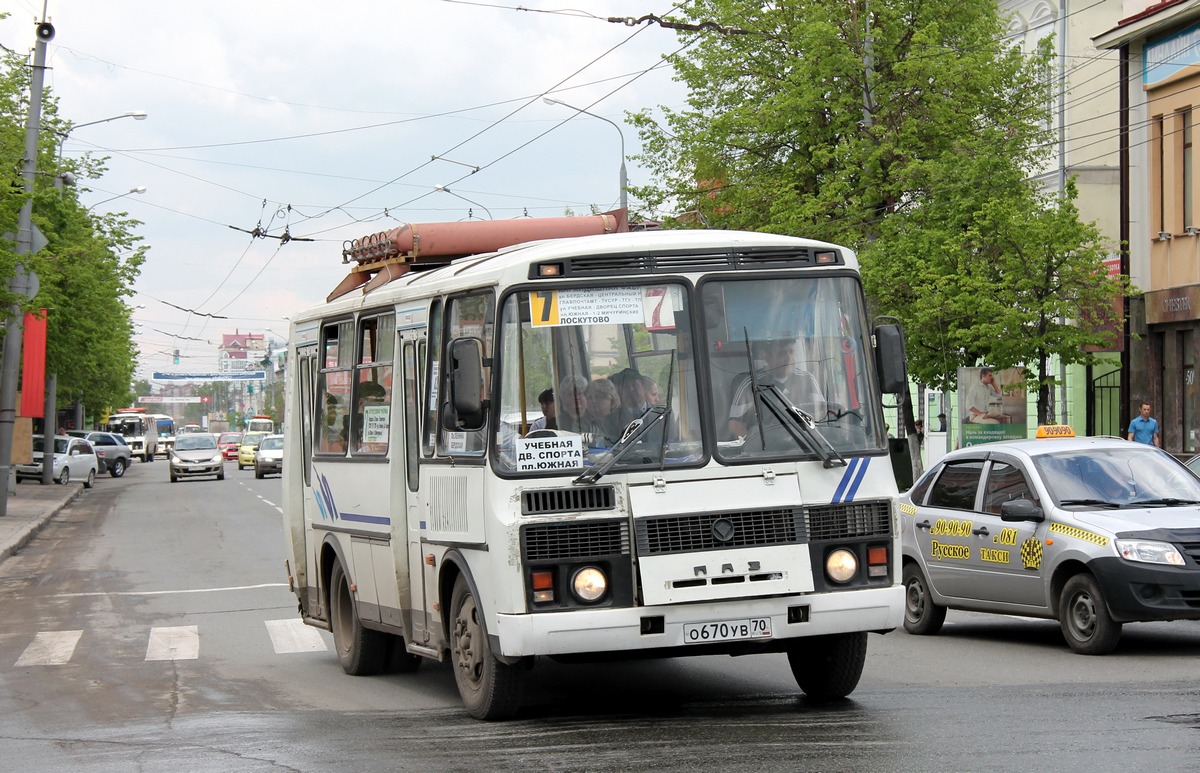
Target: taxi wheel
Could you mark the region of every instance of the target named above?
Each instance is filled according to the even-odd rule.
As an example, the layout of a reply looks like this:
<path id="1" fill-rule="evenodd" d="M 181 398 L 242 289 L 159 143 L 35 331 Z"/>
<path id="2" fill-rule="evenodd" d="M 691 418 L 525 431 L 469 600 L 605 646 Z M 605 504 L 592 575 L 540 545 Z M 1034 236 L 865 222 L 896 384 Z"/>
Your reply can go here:
<path id="1" fill-rule="evenodd" d="M 946 608 L 935 603 L 932 599 L 927 582 L 918 566 L 913 563 L 906 563 L 903 572 L 903 582 L 905 590 L 905 609 L 904 626 L 906 631 L 915 635 L 932 635 L 938 633 L 943 625 L 947 612 Z"/>
<path id="2" fill-rule="evenodd" d="M 1066 582 L 1060 597 L 1059 618 L 1063 634 L 1069 646 L 1078 654 L 1099 655 L 1109 653 L 1116 647 L 1122 631 L 1122 624 L 1113 620 L 1108 611 L 1107 604 L 1100 586 L 1093 576 L 1085 573 L 1076 575 Z"/>
<path id="3" fill-rule="evenodd" d="M 334 565 L 330 583 L 330 597 L 329 601 L 330 621 L 337 655 L 345 672 L 352 675 L 374 675 L 383 671 L 388 653 L 387 634 L 364 627 L 357 614 L 356 607 L 344 570 L 339 562 Z"/>
<path id="4" fill-rule="evenodd" d="M 849 695 L 857 686 L 865 664 L 867 651 L 867 632 L 862 632 L 808 637 L 795 640 L 788 648 L 788 661 L 797 684 L 810 700 L 824 702 L 842 699 Z"/>
<path id="5" fill-rule="evenodd" d="M 83 486 L 87 489 L 93 488 L 95 481 L 96 474 L 95 470 L 89 470 Z"/>

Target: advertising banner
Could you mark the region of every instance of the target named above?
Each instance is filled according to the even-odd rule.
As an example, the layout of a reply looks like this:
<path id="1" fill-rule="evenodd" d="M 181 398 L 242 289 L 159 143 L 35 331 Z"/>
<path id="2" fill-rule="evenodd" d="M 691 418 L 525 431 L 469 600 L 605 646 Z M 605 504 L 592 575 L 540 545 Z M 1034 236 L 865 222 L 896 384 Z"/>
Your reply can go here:
<path id="1" fill-rule="evenodd" d="M 1022 439 L 1027 437 L 1027 396 L 1024 367 L 996 370 L 986 367 L 958 368 L 958 423 L 962 447 L 1003 440 Z"/>

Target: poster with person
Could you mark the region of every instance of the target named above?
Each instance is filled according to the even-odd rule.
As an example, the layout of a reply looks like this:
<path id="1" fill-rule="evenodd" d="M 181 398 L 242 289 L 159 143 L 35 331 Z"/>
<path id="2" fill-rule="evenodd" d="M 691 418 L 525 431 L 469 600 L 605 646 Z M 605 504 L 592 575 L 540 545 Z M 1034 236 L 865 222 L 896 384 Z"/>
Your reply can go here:
<path id="1" fill-rule="evenodd" d="M 958 368 L 958 422 L 961 447 L 996 441 L 1027 438 L 1027 396 L 1024 367 L 998 370 L 988 367 Z"/>

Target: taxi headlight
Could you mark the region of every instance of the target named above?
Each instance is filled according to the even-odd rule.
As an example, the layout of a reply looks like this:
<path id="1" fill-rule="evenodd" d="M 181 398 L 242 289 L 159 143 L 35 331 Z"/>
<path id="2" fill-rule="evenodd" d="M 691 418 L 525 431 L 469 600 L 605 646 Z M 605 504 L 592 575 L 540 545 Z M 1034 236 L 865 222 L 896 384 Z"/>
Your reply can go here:
<path id="1" fill-rule="evenodd" d="M 607 578 L 602 570 L 594 566 L 587 566 L 576 571 L 572 578 L 572 591 L 578 600 L 585 603 L 593 603 L 603 598 L 607 590 Z"/>
<path id="2" fill-rule="evenodd" d="M 856 575 L 858 568 L 858 560 L 854 553 L 844 547 L 833 551 L 826 557 L 825 564 L 826 575 L 834 582 L 843 583 L 850 581 Z"/>
<path id="3" fill-rule="evenodd" d="M 1183 557 L 1173 544 L 1164 542 L 1126 539 L 1116 539 L 1115 543 L 1118 553 L 1124 558 L 1131 561 L 1178 566 L 1185 566 L 1186 562 Z"/>

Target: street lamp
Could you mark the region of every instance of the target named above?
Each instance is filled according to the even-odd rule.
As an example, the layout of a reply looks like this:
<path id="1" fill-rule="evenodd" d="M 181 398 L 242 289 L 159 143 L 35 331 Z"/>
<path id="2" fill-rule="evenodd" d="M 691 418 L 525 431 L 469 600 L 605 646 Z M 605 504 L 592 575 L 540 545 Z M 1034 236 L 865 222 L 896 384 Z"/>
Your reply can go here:
<path id="1" fill-rule="evenodd" d="M 491 212 L 486 207 L 463 196 L 449 189 L 448 186 L 442 185 L 435 185 L 433 190 L 440 192 L 444 192 L 468 202 L 469 203 L 479 207 L 487 213 L 490 220 L 494 219 Z"/>
<path id="2" fill-rule="evenodd" d="M 621 147 L 621 161 L 619 173 L 620 207 L 624 210 L 628 211 L 627 188 L 627 178 L 625 156 L 625 143 L 623 131 L 619 125 L 608 118 L 592 113 L 587 110 L 568 104 L 556 99 L 547 96 L 542 99 L 547 105 L 560 105 L 608 123 L 616 129 L 620 137 Z"/>
<path id="3" fill-rule="evenodd" d="M 106 118 L 73 125 L 66 130 L 60 133 L 58 157 L 61 161 L 63 150 L 63 146 L 69 134 L 76 129 L 83 127 L 125 118 L 132 118 L 139 121 L 144 120 L 148 117 L 147 111 L 137 110 L 135 111 L 128 111 L 122 114 Z"/>
<path id="4" fill-rule="evenodd" d="M 96 203 L 91 206 L 87 209 L 88 212 L 92 211 L 94 208 L 110 201 L 134 194 L 141 194 L 146 192 L 146 186 L 137 186 L 124 193 L 109 198 Z"/>

